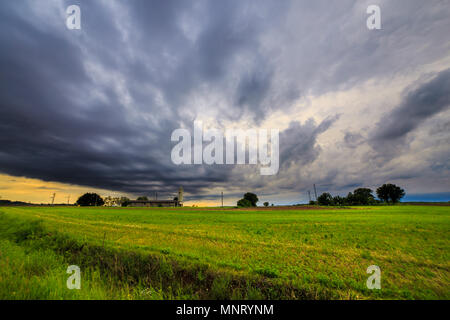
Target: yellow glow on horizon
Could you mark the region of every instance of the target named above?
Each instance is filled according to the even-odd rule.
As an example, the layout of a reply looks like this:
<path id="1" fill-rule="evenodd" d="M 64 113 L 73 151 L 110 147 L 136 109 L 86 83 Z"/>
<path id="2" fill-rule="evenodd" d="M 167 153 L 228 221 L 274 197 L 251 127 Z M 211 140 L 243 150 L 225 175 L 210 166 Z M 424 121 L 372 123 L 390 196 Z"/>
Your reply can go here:
<path id="1" fill-rule="evenodd" d="M 71 204 L 75 203 L 79 196 L 87 192 L 93 192 L 97 193 L 103 197 L 109 196 L 116 197 L 125 196 L 131 199 L 137 198 L 129 194 L 107 190 L 87 187 L 56 182 L 51 182 L 25 177 L 18 177 L 5 174 L 0 174 L 0 200 L 22 201 L 23 202 L 39 204 L 51 204 L 53 192 L 56 194 L 54 204 L 67 204 L 69 199 Z M 198 207 L 216 207 L 222 205 L 218 201 L 210 200 L 200 200 L 196 201 L 184 201 L 184 206 L 191 207 L 194 205 Z"/>
<path id="2" fill-rule="evenodd" d="M 187 207 L 191 207 L 194 205 L 197 207 L 216 207 L 221 205 L 221 203 L 219 203 L 216 201 L 198 200 L 200 201 L 184 201 L 183 205 Z"/>
<path id="3" fill-rule="evenodd" d="M 54 192 L 56 194 L 54 203 L 59 204 L 68 202 L 73 203 L 78 199 L 78 197 L 87 192 L 95 192 L 103 196 L 128 196 L 127 194 L 101 189 L 80 186 L 55 182 L 49 182 L 38 179 L 12 176 L 4 174 L 0 174 L 0 199 L 5 200 L 18 201 L 34 203 L 40 203 L 47 204 L 51 202 L 51 198 Z"/>

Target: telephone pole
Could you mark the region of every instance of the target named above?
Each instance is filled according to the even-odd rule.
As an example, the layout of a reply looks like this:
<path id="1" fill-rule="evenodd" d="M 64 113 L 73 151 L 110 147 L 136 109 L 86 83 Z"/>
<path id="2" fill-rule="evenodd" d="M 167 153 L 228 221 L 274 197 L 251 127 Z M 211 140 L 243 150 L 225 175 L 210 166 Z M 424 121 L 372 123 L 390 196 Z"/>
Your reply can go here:
<path id="1" fill-rule="evenodd" d="M 221 197 L 222 209 L 224 205 L 223 202 L 223 190 L 221 193 Z"/>
<path id="2" fill-rule="evenodd" d="M 315 184 L 312 186 L 314 186 L 314 190 L 316 202 L 317 200 L 317 193 Z"/>
<path id="3" fill-rule="evenodd" d="M 69 206 L 70 200 L 70 195 L 68 195 L 67 205 L 68 204 Z"/>
<path id="4" fill-rule="evenodd" d="M 310 190 L 308 190 L 309 202 L 311 202 L 311 194 Z"/>
<path id="5" fill-rule="evenodd" d="M 54 192 L 51 198 L 52 200 L 51 205 L 53 206 L 56 194 Z"/>

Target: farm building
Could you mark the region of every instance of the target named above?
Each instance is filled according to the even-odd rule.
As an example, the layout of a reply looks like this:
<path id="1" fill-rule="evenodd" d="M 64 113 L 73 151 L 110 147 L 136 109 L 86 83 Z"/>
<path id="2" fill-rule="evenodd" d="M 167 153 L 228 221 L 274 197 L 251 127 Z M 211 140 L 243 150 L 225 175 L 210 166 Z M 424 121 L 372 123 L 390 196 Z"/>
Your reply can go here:
<path id="1" fill-rule="evenodd" d="M 183 205 L 183 189 L 184 188 L 180 187 L 178 193 L 178 197 L 173 200 L 130 200 L 128 204 L 129 207 L 182 207 Z"/>

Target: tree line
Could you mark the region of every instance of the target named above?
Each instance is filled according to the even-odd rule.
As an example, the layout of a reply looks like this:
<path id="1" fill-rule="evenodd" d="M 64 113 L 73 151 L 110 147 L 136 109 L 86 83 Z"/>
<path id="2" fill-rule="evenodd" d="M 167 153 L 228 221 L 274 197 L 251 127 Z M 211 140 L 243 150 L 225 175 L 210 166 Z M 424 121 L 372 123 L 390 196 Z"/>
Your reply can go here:
<path id="1" fill-rule="evenodd" d="M 405 191 L 401 188 L 393 184 L 384 184 L 376 189 L 377 200 L 373 194 L 373 191 L 369 188 L 356 188 L 353 192 L 349 192 L 346 197 L 336 196 L 333 197 L 330 193 L 322 193 L 317 199 L 317 201 L 310 201 L 310 205 L 335 206 L 370 205 L 373 205 L 381 203 L 390 203 L 394 204 L 399 202 L 405 195 Z M 115 198 L 107 197 L 104 199 L 96 193 L 86 193 L 77 200 L 76 204 L 82 206 L 101 206 L 105 205 L 110 206 L 127 206 L 130 200 L 125 197 Z M 237 207 L 256 207 L 259 200 L 256 194 L 248 192 L 237 202 Z M 137 198 L 137 200 L 148 200 L 148 198 L 144 196 Z M 265 202 L 264 206 L 269 206 L 269 202 Z"/>
<path id="2" fill-rule="evenodd" d="M 405 195 L 405 191 L 400 187 L 393 184 L 384 184 L 376 189 L 377 200 L 373 194 L 373 191 L 369 188 L 356 188 L 353 192 L 349 192 L 346 197 L 336 196 L 333 197 L 330 193 L 322 193 L 317 199 L 317 201 L 310 201 L 310 204 L 314 205 L 316 204 L 326 206 L 372 205 L 383 203 L 389 203 L 394 204 L 399 202 Z"/>
<path id="3" fill-rule="evenodd" d="M 80 196 L 75 204 L 81 206 L 102 206 L 104 205 L 110 207 L 124 207 L 128 206 L 131 200 L 127 197 L 112 197 L 108 196 L 103 198 L 96 193 L 86 193 Z M 147 201 L 149 200 L 147 196 L 141 196 L 136 199 L 142 201 Z M 178 200 L 178 197 L 175 197 L 174 200 Z"/>

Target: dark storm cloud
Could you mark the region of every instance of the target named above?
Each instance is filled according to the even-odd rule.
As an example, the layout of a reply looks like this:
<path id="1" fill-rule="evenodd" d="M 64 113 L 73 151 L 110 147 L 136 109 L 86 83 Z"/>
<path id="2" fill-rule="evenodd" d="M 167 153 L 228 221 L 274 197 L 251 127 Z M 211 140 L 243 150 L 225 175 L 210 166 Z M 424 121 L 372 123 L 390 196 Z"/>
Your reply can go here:
<path id="1" fill-rule="evenodd" d="M 209 190 L 212 185 L 229 182 L 243 183 L 230 166 L 174 166 L 170 160 L 171 148 L 170 137 L 173 130 L 182 126 L 192 128 L 192 120 L 209 110 L 217 122 L 244 120 L 258 125 L 275 111 L 289 112 L 300 97 L 313 93 L 318 94 L 349 87 L 385 73 L 396 72 L 411 64 L 419 64 L 445 56 L 440 42 L 448 19 L 445 8 L 439 1 L 428 7 L 421 1 L 405 1 L 386 4 L 384 32 L 370 33 L 365 26 L 365 4 L 353 1 L 342 1 L 332 6 L 329 1 L 232 0 L 228 1 L 61 1 L 4 1 L 0 2 L 0 171 L 8 174 L 136 193 L 147 191 L 171 192 L 179 184 L 188 185 L 190 194 L 199 194 Z M 312 119 L 302 123 L 293 121 L 280 135 L 281 171 L 313 162 L 322 153 L 316 139 L 336 122 L 338 116 L 331 114 L 317 125 Z M 82 10 L 82 31 L 70 31 L 65 28 L 65 7 L 78 3 Z M 408 13 L 422 12 L 413 25 L 408 25 Z M 432 36 L 427 37 L 425 43 L 421 31 L 425 25 Z M 207 107 L 196 105 L 198 97 L 206 99 Z M 258 178 L 244 183 L 265 186 Z M 411 49 L 420 44 L 421 52 Z M 405 124 L 406 131 L 415 124 Z"/>
<path id="2" fill-rule="evenodd" d="M 219 172 L 208 177 L 209 170 L 204 170 L 205 176 L 198 175 L 198 168 L 178 168 L 172 165 L 170 159 L 170 136 L 172 131 L 179 126 L 178 122 L 168 119 L 158 119 L 158 127 L 141 121 L 130 120 L 117 92 L 108 88 L 99 88 L 108 97 L 106 102 L 93 101 L 87 106 L 83 105 L 85 92 L 96 85 L 89 76 L 82 62 L 86 57 L 76 45 L 65 39 L 58 32 L 46 33 L 34 27 L 23 16 L 32 16 L 31 12 L 24 11 L 13 19 L 16 8 L 3 5 L 0 14 L 0 18 L 4 24 L 0 30 L 3 42 L 0 58 L 2 69 L 0 76 L 1 91 L 0 112 L 0 129 L 1 133 L 0 167 L 5 173 L 42 179 L 131 192 L 154 189 L 164 190 L 189 181 L 192 193 L 212 181 L 222 181 L 227 178 Z M 112 59 L 105 59 L 111 64 Z"/>
<path id="3" fill-rule="evenodd" d="M 2 71 L 1 76 L 0 127 L 1 133 L 0 168 L 7 174 L 130 192 L 140 192 L 144 190 L 171 190 L 176 185 L 189 183 L 189 192 L 194 193 L 212 183 L 226 181 L 231 171 L 230 167 L 173 166 L 170 157 L 171 145 L 169 140 L 172 131 L 183 123 L 191 125 L 190 120 L 179 116 L 179 111 L 185 104 L 184 97 L 206 82 L 221 86 L 226 79 L 227 69 L 238 54 L 249 53 L 263 21 L 258 14 L 279 6 L 271 2 L 248 2 L 242 6 L 237 2 L 199 2 L 199 10 L 182 1 L 138 1 L 124 8 L 131 19 L 128 40 L 124 40 L 116 14 L 120 8 L 107 8 L 99 1 L 75 3 L 82 6 L 82 31 L 78 34 L 65 30 L 64 16 L 56 26 L 47 24 L 29 1 L 21 2 L 3 2 L 0 8 L 2 49 L 0 53 Z M 240 82 L 239 105 L 255 106 L 269 87 L 270 73 L 249 68 Z M 179 24 L 183 13 L 205 20 L 195 41 L 187 39 Z M 127 83 L 125 93 L 118 88 L 114 76 L 120 74 Z M 158 104 L 156 94 L 147 90 L 151 86 L 161 93 L 167 104 Z M 264 68 L 264 57 L 260 56 L 258 69 Z M 57 17 L 59 13 L 54 7 L 48 7 Z M 130 106 L 123 99 L 128 93 Z M 242 14 L 240 9 L 245 9 L 249 14 Z M 64 2 L 63 9 L 72 2 Z M 89 69 L 94 64 L 98 70 Z M 263 11 L 257 8 L 263 4 Z M 271 10 L 273 17 L 277 10 Z"/>
<path id="4" fill-rule="evenodd" d="M 316 142 L 318 135 L 328 130 L 333 123 L 338 120 L 339 116 L 336 116 L 326 119 L 317 126 L 314 120 L 310 119 L 302 125 L 300 122 L 291 122 L 287 129 L 280 133 L 280 166 L 281 168 L 290 166 L 294 164 L 299 167 L 306 164 L 314 161 L 320 153 L 320 147 L 317 146 Z"/>
<path id="5" fill-rule="evenodd" d="M 436 114 L 450 108 L 450 68 L 439 73 L 431 80 L 421 85 L 417 88 L 407 93 L 400 105 L 384 116 L 378 124 L 377 128 L 372 138 L 373 145 L 377 147 L 395 145 L 403 142 L 405 137 L 429 118 Z"/>

